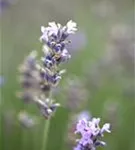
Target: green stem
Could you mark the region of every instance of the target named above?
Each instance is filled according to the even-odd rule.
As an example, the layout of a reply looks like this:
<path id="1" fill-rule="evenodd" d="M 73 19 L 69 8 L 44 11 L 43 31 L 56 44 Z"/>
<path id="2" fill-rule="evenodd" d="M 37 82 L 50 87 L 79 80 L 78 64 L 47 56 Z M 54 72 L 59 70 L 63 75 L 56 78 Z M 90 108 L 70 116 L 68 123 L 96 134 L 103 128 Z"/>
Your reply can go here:
<path id="1" fill-rule="evenodd" d="M 50 122 L 49 118 L 48 120 L 46 120 L 44 128 L 43 137 L 42 147 L 41 150 L 45 150 L 47 146 L 47 140 L 49 128 Z"/>
<path id="2" fill-rule="evenodd" d="M 27 145 L 28 137 L 27 139 L 28 136 L 26 131 L 24 131 L 27 129 L 25 129 L 23 130 L 22 131 L 22 150 L 27 150 Z"/>
<path id="3" fill-rule="evenodd" d="M 49 130 L 50 122 L 50 118 L 47 118 L 49 119 L 45 121 L 45 123 L 43 133 L 43 137 L 41 150 L 46 150 L 47 144 L 47 142 L 48 138 L 47 140 Z M 51 100 L 52 94 L 51 89 L 48 94 L 48 96 Z"/>

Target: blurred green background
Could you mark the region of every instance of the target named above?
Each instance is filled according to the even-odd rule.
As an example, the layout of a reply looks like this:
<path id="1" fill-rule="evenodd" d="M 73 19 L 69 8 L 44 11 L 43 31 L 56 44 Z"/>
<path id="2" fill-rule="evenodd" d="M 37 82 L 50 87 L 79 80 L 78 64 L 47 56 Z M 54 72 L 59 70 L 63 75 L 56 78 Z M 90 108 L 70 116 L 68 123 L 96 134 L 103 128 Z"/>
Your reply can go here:
<path id="1" fill-rule="evenodd" d="M 31 50 L 36 49 L 40 55 L 42 46 L 38 39 L 41 35 L 40 30 L 41 25 L 47 26 L 48 22 L 53 21 L 58 22 L 64 25 L 71 19 L 78 23 L 78 34 L 73 37 L 72 47 L 70 49 L 70 53 L 72 54 L 72 58 L 68 64 L 62 66 L 67 69 L 67 72 L 59 86 L 61 91 L 54 97 L 58 101 L 62 102 L 63 106 L 58 109 L 55 115 L 51 120 L 50 129 L 48 135 L 47 150 L 70 150 L 70 143 L 66 137 L 67 129 L 71 115 L 76 114 L 84 110 L 89 110 L 92 116 L 101 118 L 103 122 L 111 122 L 112 126 L 112 132 L 110 135 L 106 135 L 104 139 L 107 143 L 107 147 L 98 149 L 113 150 L 135 150 L 134 139 L 134 116 L 135 112 L 134 97 L 134 39 L 134 14 L 133 16 L 134 6 L 133 0 L 1 0 L 0 5 L 1 47 L 0 57 L 1 59 L 1 76 L 4 77 L 4 83 L 0 88 L 1 92 L 0 107 L 1 115 L 0 142 L 1 150 L 31 150 L 29 149 L 40 150 L 44 141 L 43 137 L 44 123 L 46 121 L 40 114 L 36 107 L 29 105 L 23 103 L 21 99 L 17 98 L 15 93 L 21 88 L 17 80 L 19 74 L 18 67 Z M 68 78 L 72 78 L 72 76 L 77 76 L 76 78 L 83 83 L 83 88 L 87 89 L 87 97 L 84 93 L 84 100 L 86 104 L 80 109 L 72 111 L 63 104 L 68 103 L 72 103 L 63 91 L 62 88 L 68 85 L 66 81 Z M 22 110 L 25 110 L 38 118 L 38 124 L 29 129 L 22 127 L 17 118 L 18 113 Z M 83 92 L 80 88 L 78 92 Z M 77 100 L 74 96 L 73 100 Z M 77 102 L 81 105 L 80 101 Z"/>

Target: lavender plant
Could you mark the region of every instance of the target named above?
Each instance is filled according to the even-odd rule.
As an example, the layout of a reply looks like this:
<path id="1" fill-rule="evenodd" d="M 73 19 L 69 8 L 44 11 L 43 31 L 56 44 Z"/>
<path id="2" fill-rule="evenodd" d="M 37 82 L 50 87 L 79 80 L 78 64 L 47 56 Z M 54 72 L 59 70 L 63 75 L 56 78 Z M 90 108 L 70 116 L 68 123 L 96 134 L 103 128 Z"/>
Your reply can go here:
<path id="1" fill-rule="evenodd" d="M 54 114 L 56 110 L 60 105 L 60 104 L 54 101 L 51 93 L 53 89 L 57 87 L 59 83 L 62 78 L 62 74 L 65 73 L 65 70 L 60 70 L 60 66 L 63 62 L 67 62 L 71 57 L 71 56 L 66 48 L 67 44 L 71 43 L 68 39 L 69 34 L 74 34 L 77 29 L 77 24 L 71 20 L 64 26 L 63 26 L 58 23 L 57 24 L 54 22 L 50 22 L 48 27 L 41 26 L 41 30 L 42 34 L 39 41 L 43 43 L 43 57 L 40 58 L 42 59 L 38 59 L 37 55 L 37 51 L 33 51 L 28 55 L 19 69 L 21 74 L 20 77 L 20 82 L 22 86 L 23 90 L 17 94 L 17 95 L 25 101 L 23 102 L 36 104 L 39 109 L 39 110 L 43 116 L 47 119 L 45 124 L 43 136 L 43 141 L 42 150 L 45 150 L 46 146 L 47 137 L 47 133 L 49 128 L 49 121 L 50 119 Z M 84 119 L 79 120 L 79 122 L 76 127 L 76 132 L 74 133 L 80 133 L 82 137 L 79 141 L 77 147 L 73 149 L 76 150 L 95 150 L 98 145 L 105 145 L 105 143 L 101 141 L 98 140 L 103 134 L 105 131 L 110 132 L 109 128 L 111 124 L 105 124 L 100 130 L 99 124 L 100 120 L 99 118 L 97 119 L 93 118 L 92 121 L 88 121 Z M 23 117 L 23 121 L 29 118 Z"/>
<path id="2" fill-rule="evenodd" d="M 79 120 L 78 124 L 77 124 L 75 133 L 77 133 L 81 134 L 81 138 L 78 140 L 76 141 L 78 141 L 78 145 L 73 149 L 76 150 L 96 150 L 96 147 L 99 146 L 104 146 L 107 144 L 104 142 L 99 140 L 101 136 L 102 138 L 105 131 L 106 132 L 110 133 L 110 124 L 106 123 L 106 125 L 105 123 L 101 129 L 99 126 L 100 118 L 94 118 L 90 121 L 89 121 L 84 118 L 80 120 Z"/>
<path id="3" fill-rule="evenodd" d="M 62 74 L 66 71 L 64 70 L 60 70 L 60 64 L 69 60 L 71 56 L 70 55 L 68 51 L 65 47 L 71 41 L 67 40 L 67 38 L 70 34 L 74 34 L 77 29 L 76 27 L 76 23 L 72 21 L 70 21 L 65 25 L 67 26 L 62 27 L 59 23 L 57 24 L 54 22 L 50 22 L 48 27 L 46 27 L 42 26 L 41 29 L 42 35 L 39 40 L 43 43 L 43 57 L 39 60 L 37 60 L 37 53 L 38 52 L 34 51 L 24 60 L 24 63 L 20 66 L 20 70 L 21 74 L 20 79 L 21 84 L 24 90 L 18 95 L 26 102 L 33 102 L 37 104 L 41 113 L 44 117 L 48 119 L 53 115 L 57 108 L 60 104 L 55 102 L 52 98 L 51 95 L 51 89 L 57 87 L 57 86 L 62 77 Z"/>

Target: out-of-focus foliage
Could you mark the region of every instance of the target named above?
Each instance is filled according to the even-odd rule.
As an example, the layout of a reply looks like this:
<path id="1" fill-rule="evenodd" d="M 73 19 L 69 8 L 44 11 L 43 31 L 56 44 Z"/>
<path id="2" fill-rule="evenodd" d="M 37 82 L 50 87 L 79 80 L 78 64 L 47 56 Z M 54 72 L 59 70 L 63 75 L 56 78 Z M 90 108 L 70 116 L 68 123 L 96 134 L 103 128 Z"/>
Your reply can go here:
<path id="1" fill-rule="evenodd" d="M 77 22 L 79 28 L 77 34 L 73 38 L 70 52 L 72 56 L 71 60 L 67 65 L 66 63 L 67 72 L 58 88 L 54 93 L 54 97 L 64 105 L 60 107 L 53 118 L 52 118 L 48 136 L 47 150 L 66 150 L 73 149 L 69 146 L 74 143 L 66 142 L 69 122 L 74 114 L 79 112 L 74 112 L 67 108 L 67 104 L 72 104 L 70 98 L 73 99 L 74 93 L 70 97 L 69 93 L 72 88 L 75 88 L 75 92 L 79 92 L 81 101 L 84 93 L 84 100 L 85 104 L 83 104 L 76 98 L 82 107 L 79 111 L 85 110 L 89 110 L 92 116 L 98 117 L 102 118 L 103 122 L 110 122 L 112 125 L 112 133 L 105 136 L 105 141 L 108 143 L 104 150 L 132 150 L 135 148 L 134 143 L 134 115 L 135 111 L 134 106 L 134 84 L 134 48 L 135 44 L 134 37 L 134 17 L 133 13 L 134 9 L 133 0 L 64 0 L 0 0 L 0 7 L 1 44 L 0 60 L 1 65 L 0 67 L 1 75 L 4 79 L 4 81 L 0 87 L 1 92 L 0 103 L 0 110 L 1 116 L 0 123 L 0 146 L 2 150 L 31 150 L 29 149 L 40 150 L 42 145 L 43 139 L 44 122 L 46 121 L 38 112 L 36 108 L 32 105 L 24 104 L 20 99 L 16 97 L 16 93 L 20 88 L 17 78 L 18 78 L 18 68 L 25 56 L 27 56 L 31 50 L 35 49 L 41 54 L 41 45 L 38 40 L 40 36 L 40 26 L 45 25 L 46 26 L 48 22 L 53 21 L 59 22 L 64 25 L 68 21 L 71 19 Z M 72 82 L 73 76 L 77 76 L 76 85 L 83 83 L 83 86 L 74 86 L 70 89 L 67 83 L 67 78 Z M 21 116 L 21 122 L 18 115 L 25 110 L 26 111 L 25 116 Z M 28 125 L 32 123 L 32 127 L 22 126 L 22 121 Z M 34 126 L 34 120 L 29 120 L 29 116 L 36 118 L 36 122 Z M 87 90 L 86 96 L 83 91 Z M 69 103 L 65 102 L 67 99 Z"/>

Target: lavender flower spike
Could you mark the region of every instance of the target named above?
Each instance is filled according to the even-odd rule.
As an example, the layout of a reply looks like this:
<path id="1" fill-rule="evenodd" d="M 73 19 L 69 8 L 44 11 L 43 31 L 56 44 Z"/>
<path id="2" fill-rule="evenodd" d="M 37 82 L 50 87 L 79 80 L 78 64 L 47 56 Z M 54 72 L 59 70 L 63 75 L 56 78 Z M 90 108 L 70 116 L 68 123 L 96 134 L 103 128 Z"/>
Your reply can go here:
<path id="1" fill-rule="evenodd" d="M 23 90 L 23 91 L 18 93 L 18 96 L 22 98 L 26 102 L 31 102 L 37 105 L 41 113 L 46 119 L 50 119 L 52 117 L 56 110 L 60 105 L 60 104 L 51 99 L 51 94 L 50 94 L 53 88 L 57 87 L 57 86 L 62 78 L 62 74 L 65 73 L 65 70 L 60 70 L 60 64 L 69 60 L 71 57 L 68 51 L 65 47 L 70 41 L 67 40 L 67 37 L 71 34 L 76 33 L 74 32 L 78 29 L 76 27 L 76 23 L 72 21 L 70 21 L 64 26 L 60 25 L 59 23 L 51 22 L 48 25 L 50 26 L 46 27 L 42 26 L 41 29 L 42 34 L 40 38 L 40 40 L 43 44 L 43 56 L 38 60 L 36 51 L 32 52 L 24 61 L 22 65 L 20 66 L 19 70 L 21 74 L 19 80 L 22 86 Z"/>
<path id="2" fill-rule="evenodd" d="M 81 138 L 78 140 L 76 141 L 78 141 L 78 145 L 73 149 L 76 150 L 96 150 L 96 147 L 100 146 L 104 146 L 107 144 L 104 142 L 99 140 L 99 138 L 103 136 L 103 134 L 105 131 L 109 133 L 111 132 L 110 129 L 110 124 L 108 123 L 104 124 L 102 128 L 99 127 L 100 119 L 101 118 L 94 118 L 90 121 L 87 121 L 85 118 L 80 120 L 79 121 L 76 126 L 76 130 L 75 133 L 77 133 L 81 134 Z"/>

